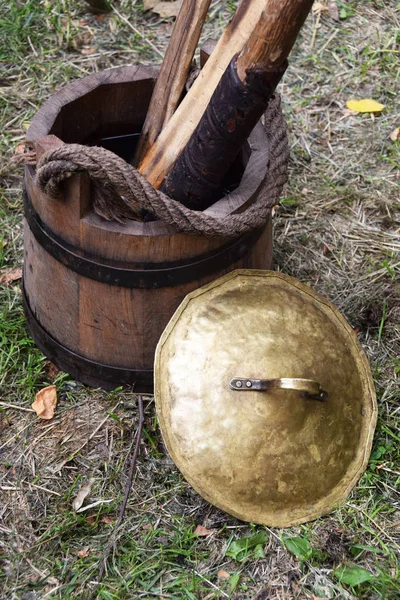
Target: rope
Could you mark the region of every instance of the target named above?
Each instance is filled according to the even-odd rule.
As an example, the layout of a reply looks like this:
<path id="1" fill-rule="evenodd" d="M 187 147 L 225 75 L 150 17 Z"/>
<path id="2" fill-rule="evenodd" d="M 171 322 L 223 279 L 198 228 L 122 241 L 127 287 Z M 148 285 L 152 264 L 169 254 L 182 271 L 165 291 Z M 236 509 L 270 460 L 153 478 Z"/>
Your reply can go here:
<path id="1" fill-rule="evenodd" d="M 286 125 L 280 107 L 280 96 L 274 95 L 264 116 L 263 122 L 268 138 L 268 167 L 266 177 L 256 194 L 254 202 L 239 214 L 231 214 L 224 217 L 215 217 L 200 211 L 193 211 L 154 188 L 135 168 L 113 153 L 101 147 L 91 147 L 74 144 L 67 144 L 59 148 L 47 151 L 38 162 L 36 176 L 36 183 L 44 193 L 52 197 L 62 197 L 60 184 L 75 173 L 86 171 L 94 183 L 93 190 L 93 200 L 94 210 L 105 219 L 121 221 L 125 218 L 140 220 L 145 210 L 152 213 L 157 219 L 174 226 L 179 232 L 212 236 L 237 237 L 251 230 L 259 228 L 265 224 L 269 218 L 272 207 L 278 203 L 283 186 L 286 182 L 289 153 Z"/>

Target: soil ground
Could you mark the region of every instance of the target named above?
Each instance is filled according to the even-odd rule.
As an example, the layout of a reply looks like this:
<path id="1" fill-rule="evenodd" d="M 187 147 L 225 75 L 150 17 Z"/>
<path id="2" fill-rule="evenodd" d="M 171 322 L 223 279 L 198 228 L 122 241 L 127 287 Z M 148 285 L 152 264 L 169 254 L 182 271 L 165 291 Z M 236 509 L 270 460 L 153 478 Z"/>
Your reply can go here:
<path id="1" fill-rule="evenodd" d="M 400 139 L 395 133 L 400 124 L 400 4 L 395 1 L 324 2 L 323 9 L 310 15 L 291 57 L 291 64 L 280 88 L 291 141 L 290 179 L 274 218 L 274 268 L 300 279 L 335 303 L 355 329 L 371 364 L 380 410 L 370 464 L 346 503 L 327 516 L 298 527 L 280 530 L 245 524 L 213 508 L 190 488 L 165 453 L 155 418 L 153 397 L 145 397 L 145 430 L 131 497 L 101 584 L 96 590 L 101 555 L 112 533 L 124 493 L 137 420 L 137 398 L 133 392 L 120 390 L 109 393 L 88 389 L 53 368 L 34 345 L 27 332 L 23 316 L 19 283 L 3 277 L 0 289 L 0 598 L 18 600 L 86 598 L 113 599 L 143 598 L 206 599 L 225 598 L 263 600 L 355 598 L 392 600 L 399 597 L 400 506 L 399 487 L 400 263 Z M 144 9 L 141 2 L 123 0 L 115 3 L 113 12 L 99 17 L 89 13 L 87 3 L 65 0 L 0 0 L 0 136 L 0 275 L 22 267 L 22 171 L 13 160 L 34 112 L 51 93 L 75 78 L 118 65 L 159 63 L 174 22 Z M 40 422 L 30 408 L 36 392 L 49 384 L 56 384 L 59 398 L 55 419 Z M 217 37 L 235 9 L 236 2 L 213 1 L 204 37 Z M 356 114 L 346 108 L 347 100 L 371 98 L 385 105 L 381 113 Z M 73 509 L 72 500 L 85 483 L 91 488 L 80 512 Z M 195 534 L 198 524 L 210 531 L 205 537 Z"/>

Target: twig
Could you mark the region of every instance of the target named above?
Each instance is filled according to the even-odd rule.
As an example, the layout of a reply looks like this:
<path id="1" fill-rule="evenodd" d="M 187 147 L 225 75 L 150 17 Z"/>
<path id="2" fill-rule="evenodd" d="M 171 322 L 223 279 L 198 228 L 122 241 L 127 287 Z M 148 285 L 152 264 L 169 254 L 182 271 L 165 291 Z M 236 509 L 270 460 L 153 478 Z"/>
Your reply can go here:
<path id="1" fill-rule="evenodd" d="M 227 598 L 229 598 L 229 595 L 223 591 L 210 581 L 207 579 L 197 571 L 195 569 L 194 573 L 207 583 L 213 588 L 217 590 L 221 595 Z"/>
<path id="2" fill-rule="evenodd" d="M 337 35 L 339 33 L 339 29 L 336 29 L 333 33 L 328 39 L 322 47 L 317 51 L 317 55 L 320 55 L 327 47 L 331 42 Z"/>
<path id="3" fill-rule="evenodd" d="M 32 483 L 29 484 L 33 486 L 33 487 L 44 491 L 50 494 L 52 494 L 60 497 L 63 495 L 53 490 L 51 490 L 43 486 L 42 486 Z"/>
<path id="4" fill-rule="evenodd" d="M 35 412 L 34 410 L 16 405 L 10 404 L 4 402 L 0 402 L 0 407 L 10 408 L 13 409 L 28 412 Z"/>
<path id="5" fill-rule="evenodd" d="M 100 563 L 99 574 L 96 589 L 95 587 L 93 598 L 97 597 L 97 588 L 101 581 L 106 570 L 108 558 L 112 549 L 114 547 L 118 531 L 124 517 L 128 500 L 132 486 L 133 476 L 135 471 L 137 458 L 139 450 L 144 420 L 143 403 L 143 399 L 141 395 L 138 396 L 139 420 L 136 435 L 136 442 L 130 465 L 128 476 L 128 480 L 125 489 L 125 494 L 118 518 L 112 534 L 106 547 Z"/>
<path id="6" fill-rule="evenodd" d="M 77 513 L 81 513 L 91 509 L 96 506 L 105 504 L 113 502 L 113 500 L 111 499 L 109 500 L 99 500 L 91 504 L 83 506 L 76 511 Z"/>
<path id="7" fill-rule="evenodd" d="M 318 12 L 317 15 L 315 23 L 312 37 L 310 45 L 310 49 L 311 51 L 314 47 L 316 39 L 318 29 L 321 17 L 321 12 Z"/>

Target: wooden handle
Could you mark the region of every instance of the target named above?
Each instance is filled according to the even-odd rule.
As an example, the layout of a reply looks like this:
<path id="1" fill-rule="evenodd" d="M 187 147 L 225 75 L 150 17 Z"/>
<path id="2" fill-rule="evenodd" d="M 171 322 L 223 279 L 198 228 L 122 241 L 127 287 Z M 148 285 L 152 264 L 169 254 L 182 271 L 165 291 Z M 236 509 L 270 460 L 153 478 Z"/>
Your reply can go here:
<path id="1" fill-rule="evenodd" d="M 240 55 L 237 62 L 237 71 L 241 80 L 245 81 L 247 71 L 256 69 L 269 70 L 280 67 L 286 60 L 293 46 L 299 32 L 313 4 L 313 0 L 270 0 L 266 11 L 262 13 L 260 19 Z"/>
<path id="2" fill-rule="evenodd" d="M 153 93 L 135 157 L 134 163 L 139 164 L 175 111 L 183 92 L 193 57 L 207 13 L 211 0 L 184 0 L 178 15 Z"/>
<path id="3" fill-rule="evenodd" d="M 154 143 L 150 148 L 140 165 L 139 170 L 155 188 L 159 188 L 166 175 L 189 140 L 200 120 L 221 77 L 234 55 L 240 52 L 258 22 L 263 11 L 268 9 L 269 0 L 242 0 L 232 20 L 224 31 L 215 49 L 187 94 Z"/>

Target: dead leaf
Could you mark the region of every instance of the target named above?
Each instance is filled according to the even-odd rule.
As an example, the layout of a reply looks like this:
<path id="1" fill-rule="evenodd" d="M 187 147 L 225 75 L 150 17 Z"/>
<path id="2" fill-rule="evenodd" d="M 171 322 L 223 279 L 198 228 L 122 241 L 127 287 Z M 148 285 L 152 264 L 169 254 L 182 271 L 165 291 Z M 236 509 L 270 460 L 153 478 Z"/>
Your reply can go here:
<path id="1" fill-rule="evenodd" d="M 323 243 L 323 249 L 322 251 L 324 256 L 326 256 L 333 251 L 332 250 L 324 241 Z"/>
<path id="2" fill-rule="evenodd" d="M 159 0 L 143 0 L 143 6 L 145 11 L 153 9 L 159 2 Z"/>
<path id="3" fill-rule="evenodd" d="M 347 108 L 354 111 L 362 113 L 370 113 L 381 112 L 385 107 L 384 105 L 377 102 L 371 99 L 364 99 L 360 100 L 350 100 L 346 102 Z"/>
<path id="4" fill-rule="evenodd" d="M 320 13 L 328 10 L 328 7 L 324 4 L 321 2 L 316 2 L 313 4 L 312 11 L 315 13 Z"/>
<path id="5" fill-rule="evenodd" d="M 60 581 L 55 577 L 51 576 L 46 579 L 46 584 L 43 590 L 45 592 L 45 596 L 50 595 L 53 590 L 54 592 L 55 587 L 60 586 Z"/>
<path id="6" fill-rule="evenodd" d="M 25 142 L 21 142 L 16 146 L 15 150 L 15 154 L 17 155 L 24 154 L 25 150 Z"/>
<path id="7" fill-rule="evenodd" d="M 59 372 L 59 368 L 50 361 L 48 359 L 45 363 L 44 368 L 46 374 L 50 379 L 54 379 Z"/>
<path id="8" fill-rule="evenodd" d="M 83 31 L 77 35 L 72 39 L 71 44 L 74 49 L 78 49 L 83 48 L 89 49 L 93 47 L 92 44 L 94 36 L 93 32 L 89 30 L 90 31 Z"/>
<path id="9" fill-rule="evenodd" d="M 332 1 L 329 1 L 327 7 L 328 5 L 328 9 L 330 17 L 335 21 L 340 21 L 338 6 L 337 6 L 336 2 Z"/>
<path id="10" fill-rule="evenodd" d="M 207 529 L 201 525 L 198 525 L 195 530 L 194 533 L 194 535 L 201 537 L 207 536 L 215 532 L 215 530 L 211 530 Z"/>
<path id="11" fill-rule="evenodd" d="M 12 269 L 7 269 L 1 272 L 0 275 L 0 285 L 8 286 L 9 284 L 14 282 L 15 281 L 21 279 L 22 275 L 22 269 L 20 268 L 14 268 Z"/>
<path id="12" fill-rule="evenodd" d="M 183 0 L 160 1 L 156 0 L 144 0 L 144 10 L 150 10 L 164 18 L 176 17 L 180 9 Z"/>
<path id="13" fill-rule="evenodd" d="M 400 136 L 400 127 L 396 127 L 391 133 L 389 137 L 392 141 L 396 141 L 399 140 Z"/>
<path id="14" fill-rule="evenodd" d="M 106 516 L 108 515 L 102 517 L 101 522 L 105 523 L 106 524 L 111 524 L 115 522 L 115 518 L 110 516 Z"/>
<path id="15" fill-rule="evenodd" d="M 220 580 L 221 579 L 225 580 L 230 578 L 230 574 L 226 571 L 224 569 L 220 569 L 217 574 L 217 576 Z"/>
<path id="16" fill-rule="evenodd" d="M 77 556 L 78 556 L 81 558 L 86 558 L 89 556 L 90 552 L 90 548 L 91 547 L 87 546 L 76 552 Z"/>
<path id="17" fill-rule="evenodd" d="M 82 486 L 79 490 L 72 503 L 72 508 L 76 511 L 80 509 L 86 497 L 90 494 L 91 490 L 91 488 L 95 480 L 94 478 L 90 478 L 87 483 Z"/>
<path id="18" fill-rule="evenodd" d="M 86 517 L 86 522 L 92 527 L 96 525 L 96 521 L 97 515 L 95 514 L 91 514 Z"/>
<path id="19" fill-rule="evenodd" d="M 31 405 L 33 409 L 36 413 L 39 418 L 48 420 L 53 418 L 55 410 L 57 403 L 57 393 L 55 384 L 44 388 L 37 393 L 35 397 L 35 401 Z"/>
<path id="20" fill-rule="evenodd" d="M 81 54 L 87 56 L 95 54 L 97 52 L 97 48 L 93 47 L 89 47 L 91 48 L 84 48 L 81 50 Z"/>

